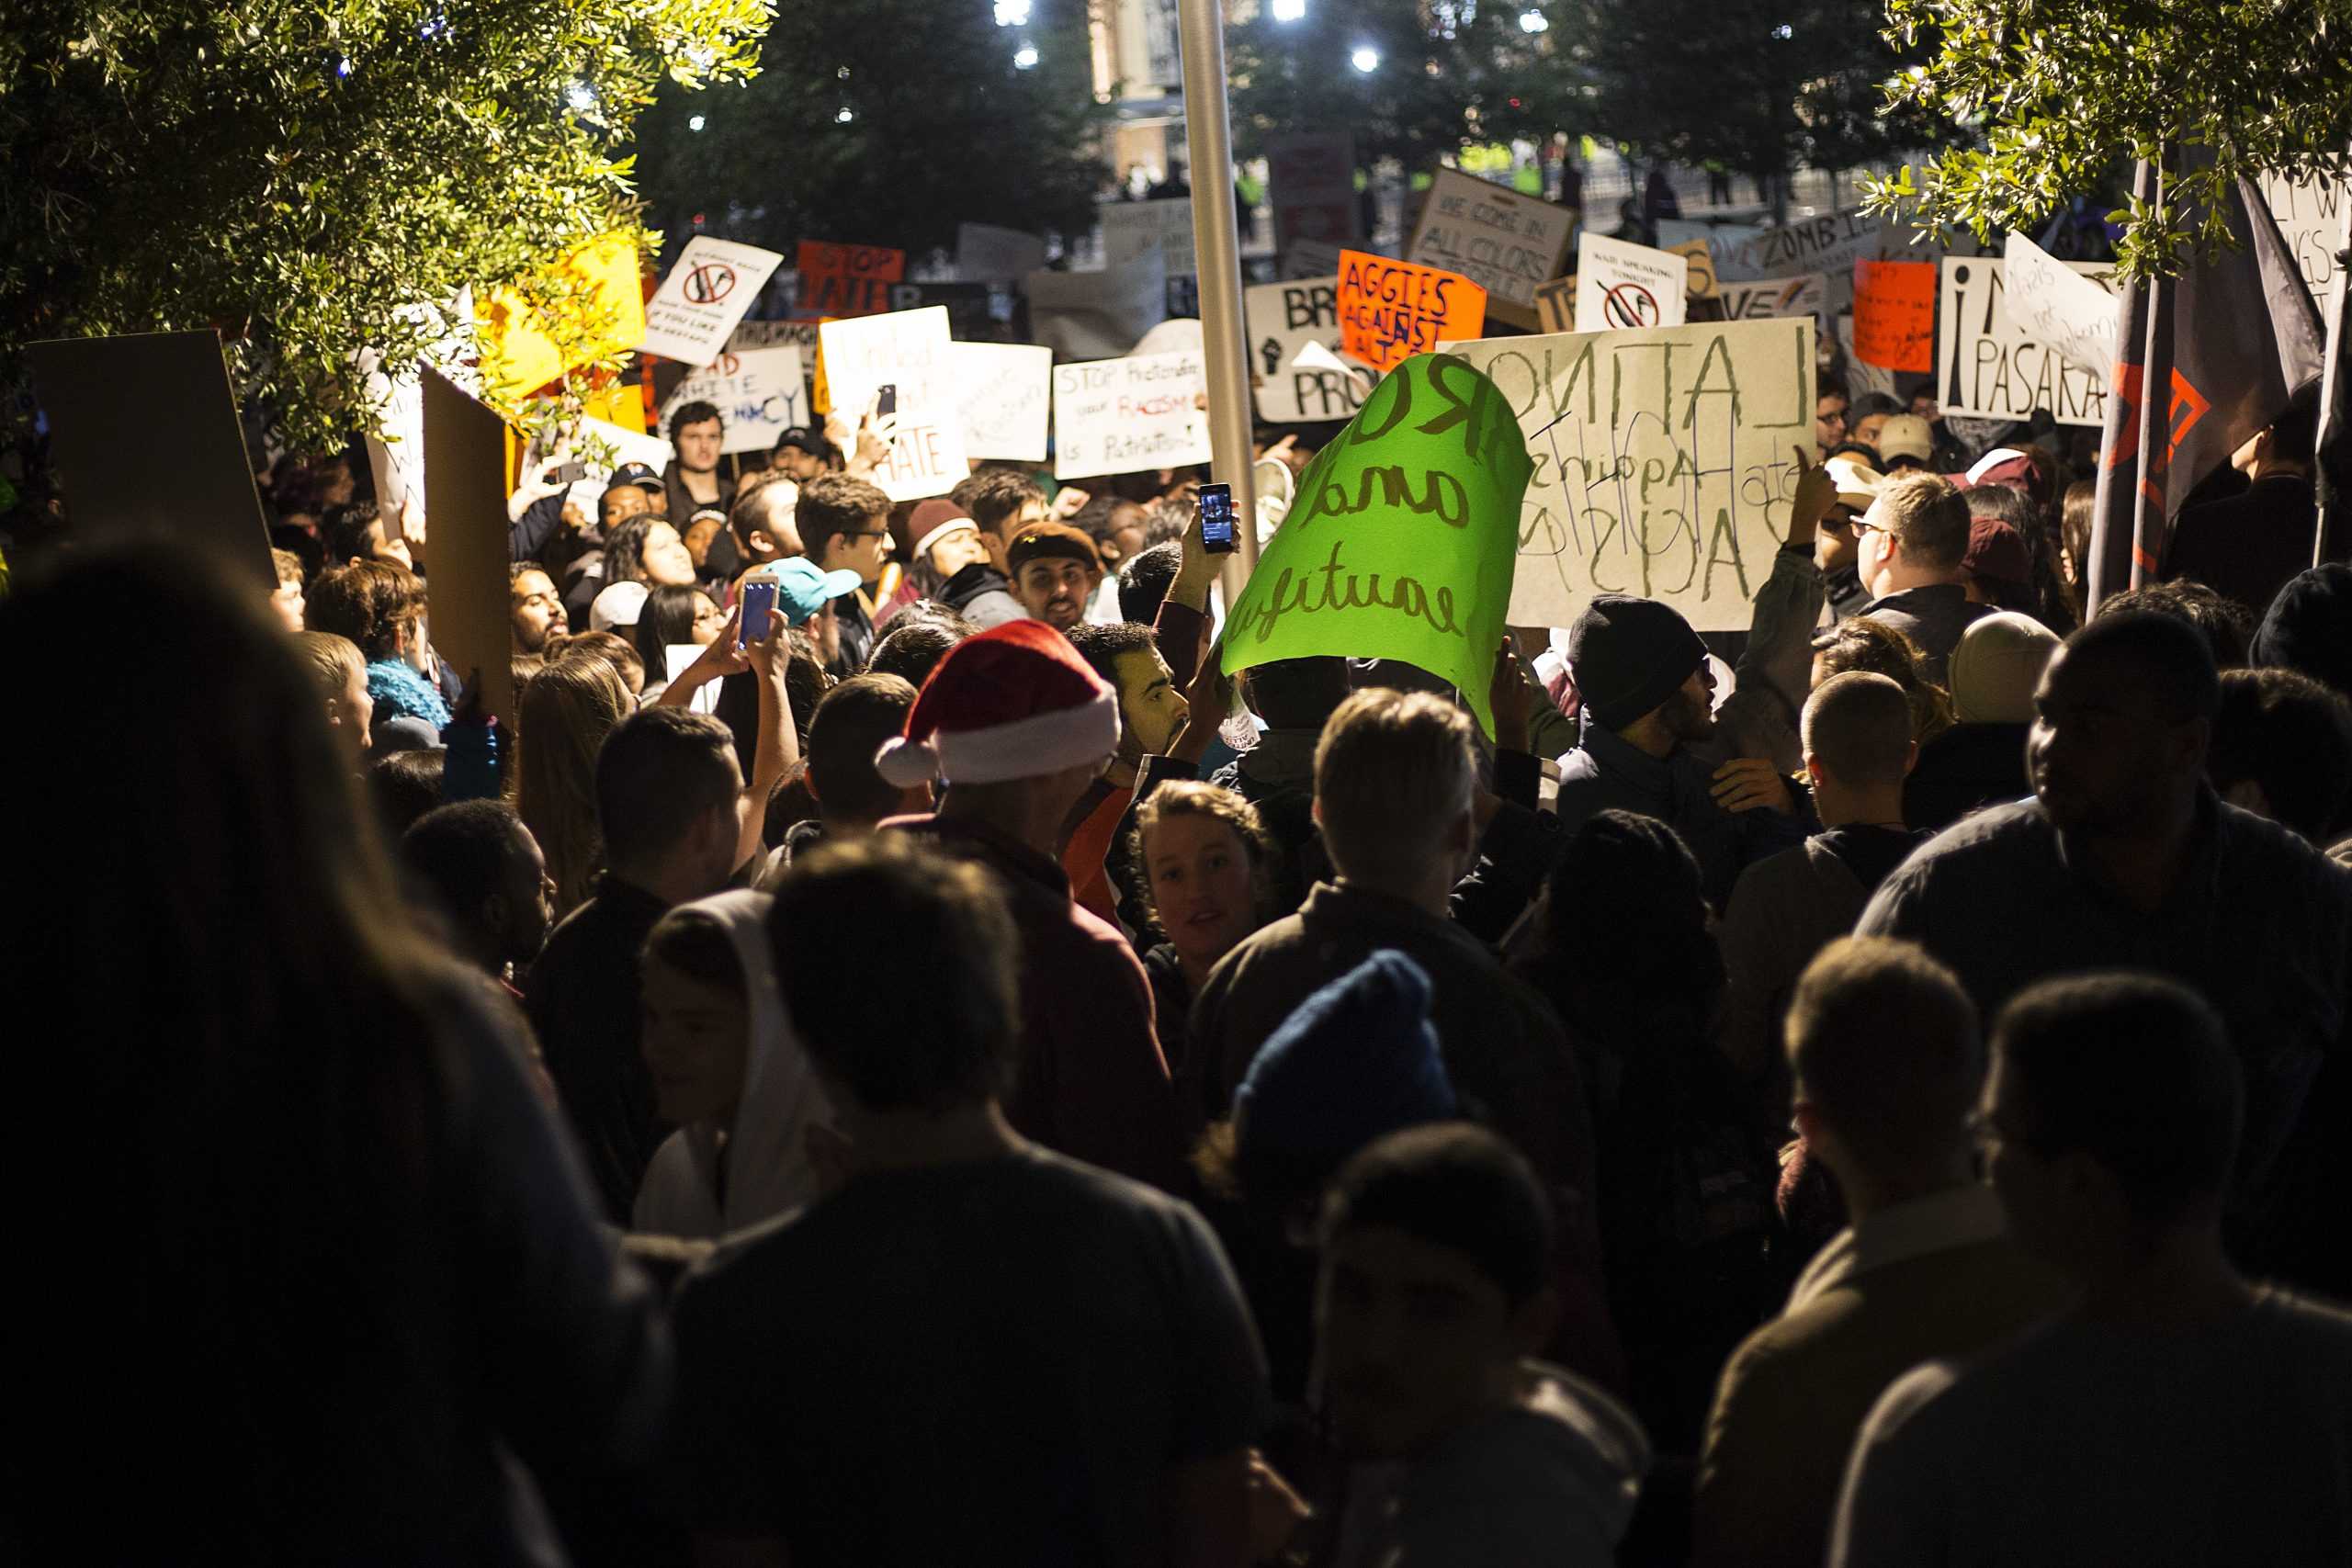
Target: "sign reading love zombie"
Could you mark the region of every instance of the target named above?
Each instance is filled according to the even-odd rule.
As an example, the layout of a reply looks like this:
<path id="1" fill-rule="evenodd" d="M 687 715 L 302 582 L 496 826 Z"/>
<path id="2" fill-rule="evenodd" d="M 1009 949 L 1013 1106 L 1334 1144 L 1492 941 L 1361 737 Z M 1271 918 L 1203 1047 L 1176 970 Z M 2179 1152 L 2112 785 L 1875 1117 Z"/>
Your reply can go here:
<path id="1" fill-rule="evenodd" d="M 1490 378 L 1521 423 L 1533 467 L 1519 523 L 1519 561 L 1509 608 L 1512 626 L 1566 626 L 1597 592 L 1635 593 L 1673 604 L 1700 630 L 1745 629 L 1752 618 L 1752 598 L 1783 538 L 1798 474 L 1792 447 L 1812 439 L 1815 322 L 1799 317 L 1775 321 L 1693 324 L 1670 329 L 1488 339 L 1449 349 Z"/>
<path id="2" fill-rule="evenodd" d="M 903 278 L 906 254 L 900 250 L 803 240 L 797 249 L 799 288 L 797 310 L 801 316 L 834 318 L 876 314 L 892 310 L 888 286 Z"/>
<path id="3" fill-rule="evenodd" d="M 699 235 L 689 243 L 644 310 L 644 331 L 637 344 L 646 352 L 696 367 L 715 361 L 784 258 L 778 253 Z"/>
<path id="4" fill-rule="evenodd" d="M 1317 656 L 1396 659 L 1454 684 L 1489 735 L 1494 728 L 1487 696 L 1511 595 L 1520 505 L 1532 471 L 1527 446 L 1510 409 L 1493 383 L 1464 361 L 1444 354 L 1408 357 L 1385 376 L 1342 434 L 1323 449 L 1298 481 L 1297 499 L 1227 617 L 1221 659 L 1227 673 L 1276 660 Z"/>
<path id="5" fill-rule="evenodd" d="M 1442 341 L 1475 338 L 1483 330 L 1487 299 L 1486 289 L 1464 277 L 1437 268 L 1352 251 L 1342 251 L 1339 274 L 1338 306 L 1343 352 L 1374 368 L 1384 371 L 1413 355 L 1433 351 Z"/>

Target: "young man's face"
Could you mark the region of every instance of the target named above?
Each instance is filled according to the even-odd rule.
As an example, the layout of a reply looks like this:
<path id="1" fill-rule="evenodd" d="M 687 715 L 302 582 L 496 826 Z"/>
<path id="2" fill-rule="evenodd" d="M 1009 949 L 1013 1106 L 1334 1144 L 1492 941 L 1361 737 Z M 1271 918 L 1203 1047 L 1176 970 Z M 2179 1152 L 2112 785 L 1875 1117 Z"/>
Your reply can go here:
<path id="1" fill-rule="evenodd" d="M 1832 505 L 1818 525 L 1815 536 L 1815 558 L 1817 569 L 1825 574 L 1857 565 L 1857 540 L 1853 526 L 1858 514 L 1854 508 L 1839 502 Z"/>
<path id="2" fill-rule="evenodd" d="M 997 531 L 1001 538 L 1008 544 L 1026 526 L 1046 520 L 1046 505 L 1042 498 L 1025 500 L 1017 510 L 999 523 Z"/>
<path id="3" fill-rule="evenodd" d="M 345 740 L 355 764 L 364 762 L 372 747 L 371 724 L 372 700 L 368 694 L 366 671 L 362 668 L 351 671 L 342 694 L 329 702 L 328 716 L 330 725 Z"/>
<path id="4" fill-rule="evenodd" d="M 691 472 L 707 473 L 714 470 L 721 454 L 720 450 L 723 441 L 723 423 L 714 418 L 683 426 L 675 434 L 674 444 L 681 467 Z"/>
<path id="5" fill-rule="evenodd" d="M 1030 615 L 1066 632 L 1082 620 L 1085 607 L 1099 583 L 1100 576 L 1080 561 L 1068 557 L 1048 557 L 1025 561 L 1014 584 L 1015 594 Z"/>
<path id="6" fill-rule="evenodd" d="M 871 584 L 877 579 L 895 547 L 885 513 L 864 519 L 857 533 L 834 536 L 829 550 L 825 570 L 848 570 L 857 573 L 862 582 Z"/>
<path id="7" fill-rule="evenodd" d="M 633 517 L 643 515 L 651 511 L 651 498 L 643 488 L 632 483 L 610 487 L 604 494 L 599 502 L 600 520 L 604 528 L 608 530 Z"/>
<path id="8" fill-rule="evenodd" d="M 640 1049 L 651 1077 L 660 1117 L 675 1124 L 729 1121 L 741 1094 L 751 1019 L 744 998 L 722 987 L 700 981 L 650 955 L 642 964 L 642 1021 Z"/>
<path id="9" fill-rule="evenodd" d="M 2198 726 L 2167 716 L 2153 686 L 2113 655 L 2081 655 L 2061 649 L 2046 668 L 2035 699 L 2037 716 L 2029 733 L 2028 760 L 2034 791 L 2056 827 L 2094 836 L 2132 834 L 2156 820 L 2185 773 L 2201 773 L 2204 748 Z"/>
<path id="10" fill-rule="evenodd" d="M 370 522 L 368 528 L 368 558 L 413 570 L 413 561 L 408 543 L 397 535 L 389 536 L 381 520 Z"/>
<path id="11" fill-rule="evenodd" d="M 1850 438 L 1875 449 L 1879 436 L 1891 414 L 1883 412 L 1874 412 L 1867 415 L 1851 426 Z"/>
<path id="12" fill-rule="evenodd" d="M 502 933 L 503 957 L 518 965 L 533 959 L 542 948 L 552 921 L 556 886 L 547 869 L 544 855 L 533 834 L 517 825 L 506 861 L 506 885 L 503 889 L 506 917 Z"/>
<path id="13" fill-rule="evenodd" d="M 1119 688 L 1125 731 L 1124 753 L 1131 758 L 1148 754 L 1164 754 L 1176 728 L 1190 713 L 1184 698 L 1173 686 L 1171 671 L 1156 649 L 1143 649 L 1118 656 L 1113 662 Z"/>
<path id="14" fill-rule="evenodd" d="M 298 633 L 305 629 L 305 601 L 302 583 L 299 581 L 280 581 L 271 598 L 272 608 L 289 631 Z"/>
<path id="15" fill-rule="evenodd" d="M 520 573 L 510 583 L 510 619 L 515 649 L 526 653 L 540 653 L 551 631 L 562 621 L 562 604 L 550 577 L 545 571 L 532 570 Z"/>
<path id="16" fill-rule="evenodd" d="M 1326 1411 L 1343 1452 L 1360 1458 L 1410 1458 L 1423 1453 L 1490 1407 L 1496 1384 L 1528 1349 L 1521 1317 L 1498 1285 L 1463 1254 L 1392 1228 L 1375 1225 L 1342 1228 L 1325 1247 L 1318 1280 L 1317 1309 Z"/>
<path id="17" fill-rule="evenodd" d="M 787 474 L 796 481 L 804 482 L 820 476 L 826 471 L 822 458 L 797 446 L 786 446 L 778 448 L 775 454 L 773 466 Z"/>
<path id="18" fill-rule="evenodd" d="M 1846 439 L 1846 414 L 1849 401 L 1842 396 L 1832 393 L 1816 398 L 1816 444 L 1825 454 Z"/>

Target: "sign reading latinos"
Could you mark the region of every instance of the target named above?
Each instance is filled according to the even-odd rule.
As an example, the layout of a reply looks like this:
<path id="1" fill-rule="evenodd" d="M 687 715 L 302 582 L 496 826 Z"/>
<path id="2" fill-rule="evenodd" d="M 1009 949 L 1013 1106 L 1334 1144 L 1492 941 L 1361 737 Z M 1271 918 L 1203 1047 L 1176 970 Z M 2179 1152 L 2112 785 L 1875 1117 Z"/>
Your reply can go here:
<path id="1" fill-rule="evenodd" d="M 905 255 L 901 250 L 802 240 L 797 252 L 799 280 L 797 312 L 807 317 L 846 317 L 884 313 L 894 308 L 888 299 L 888 287 L 904 277 Z"/>
<path id="2" fill-rule="evenodd" d="M 1752 599 L 1786 533 L 1797 475 L 1792 447 L 1812 441 L 1815 324 L 1801 317 L 1780 321 L 1692 324 L 1672 329 L 1490 339 L 1449 350 L 1480 367 L 1500 390 L 1524 430 L 1533 468 L 1520 522 L 1519 564 L 1509 612 L 1512 626 L 1566 626 L 1599 592 L 1634 593 L 1672 604 L 1700 630 L 1745 629 L 1752 619 Z"/>
<path id="3" fill-rule="evenodd" d="M 1344 432 L 1322 450 L 1299 480 L 1296 501 L 1234 604 L 1224 627 L 1222 664 L 1227 673 L 1276 660 L 1313 656 L 1391 657 L 1454 683 L 1488 734 L 1493 733 L 1487 691 L 1512 590 L 1518 521 L 1532 467 L 1521 428 L 1494 384 L 1466 363 L 1445 354 L 1410 357 L 1386 374 Z"/>
<path id="4" fill-rule="evenodd" d="M 2054 345 L 2031 336 L 2007 309 L 2004 264 L 1999 258 L 1947 258 L 1942 264 L 1936 387 L 1944 414 L 2013 421 L 2029 419 L 2036 409 L 2046 409 L 2059 423 L 2100 426 L 2105 418 L 2106 378 L 2076 367 Z M 2098 264 L 2064 264 L 2090 278 L 2109 270 Z"/>
<path id="5" fill-rule="evenodd" d="M 1411 355 L 1434 350 L 1442 341 L 1476 338 L 1484 329 L 1487 290 L 1461 276 L 1437 268 L 1352 251 L 1342 251 L 1339 276 L 1338 304 L 1343 352 L 1377 370 L 1385 370 Z"/>
<path id="6" fill-rule="evenodd" d="M 1924 373 L 1934 369 L 1934 333 L 1938 274 L 1934 263 L 1858 259 L 1852 265 L 1855 355 L 1867 363 L 1893 370 Z"/>
<path id="7" fill-rule="evenodd" d="M 749 310 L 783 259 L 779 253 L 699 235 L 689 243 L 644 310 L 644 332 L 638 344 L 645 352 L 699 367 L 717 359 L 734 329 Z"/>

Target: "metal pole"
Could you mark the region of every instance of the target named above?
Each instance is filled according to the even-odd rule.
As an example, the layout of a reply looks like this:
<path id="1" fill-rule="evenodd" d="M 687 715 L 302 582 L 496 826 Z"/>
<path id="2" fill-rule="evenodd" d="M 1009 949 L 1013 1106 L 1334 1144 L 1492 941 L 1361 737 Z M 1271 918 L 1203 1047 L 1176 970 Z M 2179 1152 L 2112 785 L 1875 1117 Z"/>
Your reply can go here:
<path id="1" fill-rule="evenodd" d="M 1231 486 L 1239 549 L 1227 563 L 1224 584 L 1229 605 L 1255 567 L 1258 552 L 1253 474 L 1251 398 L 1234 195 L 1221 0 L 1180 0 L 1180 38 L 1193 216 L 1205 362 L 1213 479 Z"/>

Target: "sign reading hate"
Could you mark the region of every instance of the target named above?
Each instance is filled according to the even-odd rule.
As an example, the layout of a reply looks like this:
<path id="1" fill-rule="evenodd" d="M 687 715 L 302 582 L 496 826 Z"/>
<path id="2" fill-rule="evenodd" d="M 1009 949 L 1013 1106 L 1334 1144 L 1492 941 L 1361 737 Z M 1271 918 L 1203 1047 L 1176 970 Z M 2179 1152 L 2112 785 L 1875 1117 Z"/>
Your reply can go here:
<path id="1" fill-rule="evenodd" d="M 854 423 L 888 387 L 897 407 L 889 457 L 875 472 L 874 480 L 894 501 L 919 500 L 944 493 L 969 474 L 956 412 L 956 389 L 946 310 L 939 306 L 920 310 L 824 322 L 819 333 L 831 400 Z"/>
<path id="2" fill-rule="evenodd" d="M 1942 263 L 1937 371 L 1939 403 L 1944 414 L 2012 421 L 2030 419 L 2036 409 L 2046 409 L 2059 423 L 2100 426 L 2105 418 L 2106 378 L 2071 363 L 2057 347 L 2031 336 L 2007 310 L 2003 261 L 1997 258 L 1948 258 Z M 2088 277 L 2106 272 L 2103 265 L 2064 264 Z"/>
<path id="3" fill-rule="evenodd" d="M 1495 314 L 1516 326 L 1532 328 L 1536 322 L 1536 291 L 1543 283 L 1558 276 L 1575 228 L 1575 217 L 1566 210 L 1454 169 L 1437 169 L 1419 221 L 1405 253 L 1405 259 L 1466 277 L 1486 292 Z"/>
<path id="4" fill-rule="evenodd" d="M 1058 366 L 1055 368 L 1053 416 L 1056 437 L 1056 478 L 1065 479 L 1208 462 L 1212 458 L 1205 410 L 1205 359 L 1200 352 L 1184 351 Z"/>
<path id="5" fill-rule="evenodd" d="M 1484 288 L 1440 268 L 1394 261 L 1360 252 L 1342 251 L 1337 300 L 1344 352 L 1375 369 L 1384 371 L 1413 355 L 1434 350 L 1441 342 L 1474 338 L 1483 330 L 1487 297 Z"/>
<path id="6" fill-rule="evenodd" d="M 1792 447 L 1812 441 L 1815 325 L 1803 317 L 1781 321 L 1692 324 L 1668 329 L 1491 339 L 1455 345 L 1448 351 L 1478 367 L 1499 389 L 1521 424 L 1533 466 L 1520 520 L 1519 561 L 1508 615 L 1511 625 L 1566 626 L 1598 592 L 1634 593 L 1674 604 L 1700 631 L 1745 629 L 1752 621 L 1752 598 L 1785 536 L 1797 475 Z"/>
<path id="7" fill-rule="evenodd" d="M 1251 376 L 1256 384 L 1255 403 L 1259 419 L 1281 424 L 1329 421 L 1351 417 L 1372 378 L 1338 370 L 1296 365 L 1297 355 L 1311 343 L 1336 350 L 1340 343 L 1337 276 L 1249 287 L 1244 293 Z"/>
<path id="8" fill-rule="evenodd" d="M 753 304 L 784 258 L 778 253 L 699 235 L 688 243 L 676 264 L 644 308 L 645 331 L 638 344 L 645 352 L 695 366 L 707 365 L 718 356 L 734 329 Z"/>

